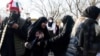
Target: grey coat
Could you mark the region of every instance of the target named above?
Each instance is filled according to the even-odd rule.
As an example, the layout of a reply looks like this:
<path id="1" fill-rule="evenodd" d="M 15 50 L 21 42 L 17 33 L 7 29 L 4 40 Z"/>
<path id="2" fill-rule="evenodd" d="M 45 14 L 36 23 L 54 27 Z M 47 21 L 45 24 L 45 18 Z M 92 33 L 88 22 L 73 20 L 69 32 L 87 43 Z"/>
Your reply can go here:
<path id="1" fill-rule="evenodd" d="M 81 51 L 78 49 L 79 45 L 78 46 L 79 42 L 79 38 L 76 36 L 72 36 L 70 40 L 70 43 L 67 50 L 66 55 L 67 56 L 79 56 L 77 55 L 81 56 L 79 55 Z M 100 41 L 100 26 L 97 24 L 95 24 L 96 39 L 98 39 L 95 41 Z M 99 45 L 100 47 L 100 42 L 96 43 L 94 43 L 92 49 L 93 49 L 97 52 L 99 52 L 100 50 Z M 80 30 L 81 25 L 80 25 L 77 30 L 77 31 Z M 96 54 L 97 53 L 93 54 L 96 55 Z M 89 56 L 91 56 L 90 54 Z"/>

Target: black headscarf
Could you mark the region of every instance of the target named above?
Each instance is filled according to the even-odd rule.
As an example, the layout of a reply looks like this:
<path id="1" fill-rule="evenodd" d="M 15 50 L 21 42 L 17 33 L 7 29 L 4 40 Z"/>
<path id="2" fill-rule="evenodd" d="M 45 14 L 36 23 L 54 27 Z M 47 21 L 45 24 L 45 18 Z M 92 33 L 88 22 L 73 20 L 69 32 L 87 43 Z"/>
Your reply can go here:
<path id="1" fill-rule="evenodd" d="M 98 19 L 97 18 L 100 12 L 100 8 L 99 8 L 95 6 L 91 6 L 86 9 L 85 10 L 83 13 L 83 16 L 94 19 Z"/>
<path id="2" fill-rule="evenodd" d="M 36 22 L 32 24 L 29 28 L 30 29 L 33 31 L 35 29 L 42 29 L 41 25 L 43 22 L 47 22 L 47 18 L 45 17 L 40 17 Z"/>
<path id="3" fill-rule="evenodd" d="M 40 17 L 34 24 L 34 28 L 41 28 L 41 25 L 44 21 L 44 23 L 47 22 L 47 18 L 45 17 Z"/>
<path id="4" fill-rule="evenodd" d="M 69 24 L 74 23 L 74 22 L 71 16 L 69 15 L 65 16 L 64 16 L 62 20 L 62 21 L 64 24 L 68 23 Z"/>
<path id="5" fill-rule="evenodd" d="M 41 26 L 41 25 L 43 22 L 47 22 L 47 18 L 45 17 L 40 17 L 39 19 L 28 28 L 29 29 L 28 32 L 28 37 L 33 36 L 33 33 L 34 35 L 37 30 L 41 30 L 45 33 L 44 34 L 48 35 L 48 31 L 46 27 L 44 30 Z"/>

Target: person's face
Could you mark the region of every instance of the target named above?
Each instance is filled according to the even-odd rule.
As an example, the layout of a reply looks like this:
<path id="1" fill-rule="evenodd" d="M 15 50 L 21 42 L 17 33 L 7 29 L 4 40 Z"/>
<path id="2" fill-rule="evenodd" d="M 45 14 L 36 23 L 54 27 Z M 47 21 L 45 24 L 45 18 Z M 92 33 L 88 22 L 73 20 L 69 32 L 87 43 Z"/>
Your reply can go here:
<path id="1" fill-rule="evenodd" d="M 41 25 L 41 26 L 43 29 L 47 27 L 46 26 L 47 22 L 43 22 Z"/>
<path id="2" fill-rule="evenodd" d="M 14 18 L 19 18 L 20 16 L 19 12 L 17 11 L 11 11 L 10 14 L 11 17 Z"/>
<path id="3" fill-rule="evenodd" d="M 17 14 L 20 12 L 13 10 L 9 12 Z"/>

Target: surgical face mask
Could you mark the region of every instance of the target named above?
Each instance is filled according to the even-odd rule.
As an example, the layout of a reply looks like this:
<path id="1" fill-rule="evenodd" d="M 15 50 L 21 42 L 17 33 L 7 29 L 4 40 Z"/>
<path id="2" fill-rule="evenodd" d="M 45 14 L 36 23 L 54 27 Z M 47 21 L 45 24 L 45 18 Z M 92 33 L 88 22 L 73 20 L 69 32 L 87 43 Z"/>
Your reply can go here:
<path id="1" fill-rule="evenodd" d="M 49 20 L 49 22 L 54 22 L 51 20 Z"/>

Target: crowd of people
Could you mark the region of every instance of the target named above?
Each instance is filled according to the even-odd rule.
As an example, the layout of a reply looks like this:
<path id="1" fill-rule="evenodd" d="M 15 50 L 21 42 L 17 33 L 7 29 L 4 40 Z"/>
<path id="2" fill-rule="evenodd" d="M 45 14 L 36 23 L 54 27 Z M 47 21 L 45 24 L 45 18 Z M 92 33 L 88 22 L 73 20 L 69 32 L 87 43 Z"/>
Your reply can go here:
<path id="1" fill-rule="evenodd" d="M 72 16 L 68 15 L 64 16 L 61 21 L 62 21 L 63 25 L 63 28 L 60 28 L 59 25 L 56 24 L 53 17 L 48 17 L 50 18 L 44 17 L 45 16 L 39 18 L 33 23 L 32 24 L 31 19 L 29 16 L 26 20 L 21 18 L 20 15 L 21 12 L 20 11 L 15 9 L 11 10 L 10 9 L 10 13 L 9 17 L 6 17 L 2 22 L 0 19 L 0 54 L 1 56 L 48 56 L 49 52 L 53 52 L 54 54 L 54 56 L 100 56 L 99 54 L 100 52 L 100 26 L 99 26 L 97 21 L 99 20 L 100 16 L 100 8 L 99 8 L 95 6 L 90 6 L 84 10 L 80 18 L 79 18 L 75 21 L 74 21 Z M 21 51 L 17 51 L 15 51 L 19 49 L 18 47 L 20 47 Z M 21 53 L 18 55 L 18 52 Z"/>

